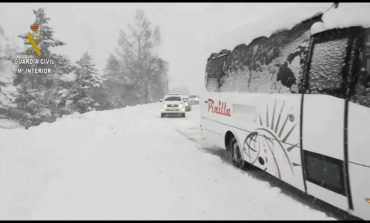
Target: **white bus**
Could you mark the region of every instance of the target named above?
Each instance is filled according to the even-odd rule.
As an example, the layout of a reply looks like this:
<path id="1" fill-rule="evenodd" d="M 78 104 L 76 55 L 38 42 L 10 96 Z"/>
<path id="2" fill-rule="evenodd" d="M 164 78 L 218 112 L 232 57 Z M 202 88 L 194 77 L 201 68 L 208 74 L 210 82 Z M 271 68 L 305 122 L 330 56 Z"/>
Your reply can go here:
<path id="1" fill-rule="evenodd" d="M 289 30 L 281 30 L 268 37 L 260 37 L 254 40 L 248 45 L 239 45 L 231 51 L 227 50 L 212 54 L 207 61 L 206 80 L 207 93 L 201 97 L 201 129 L 208 142 L 229 151 L 234 165 L 240 167 L 252 165 L 310 195 L 360 218 L 370 220 L 370 29 L 364 26 L 340 25 L 334 23 L 327 25 L 335 15 L 350 20 L 342 14 L 349 10 L 356 13 L 364 12 L 364 9 L 354 11 L 354 5 L 348 6 L 342 5 L 324 14 L 319 14 L 298 24 Z M 370 23 L 370 11 L 367 9 L 367 19 Z M 321 30 L 313 34 L 313 28 Z"/>

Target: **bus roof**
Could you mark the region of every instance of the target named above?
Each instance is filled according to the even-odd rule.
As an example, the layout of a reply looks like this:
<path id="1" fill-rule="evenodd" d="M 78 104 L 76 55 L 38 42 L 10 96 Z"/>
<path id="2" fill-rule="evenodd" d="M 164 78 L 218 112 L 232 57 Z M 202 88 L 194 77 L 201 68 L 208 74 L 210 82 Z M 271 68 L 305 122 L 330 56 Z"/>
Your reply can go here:
<path id="1" fill-rule="evenodd" d="M 317 33 L 336 28 L 344 28 L 354 26 L 370 27 L 370 3 L 339 3 L 338 8 L 333 8 L 323 14 L 322 21 L 324 22 L 318 22 L 312 25 L 311 30 L 311 34 Z"/>

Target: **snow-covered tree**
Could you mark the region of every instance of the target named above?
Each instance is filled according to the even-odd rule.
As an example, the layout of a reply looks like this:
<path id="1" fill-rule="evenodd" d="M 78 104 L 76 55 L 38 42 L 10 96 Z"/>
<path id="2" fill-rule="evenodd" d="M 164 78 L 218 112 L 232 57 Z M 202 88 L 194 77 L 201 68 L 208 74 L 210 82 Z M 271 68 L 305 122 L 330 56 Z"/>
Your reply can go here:
<path id="1" fill-rule="evenodd" d="M 108 99 L 111 106 L 116 108 L 123 107 L 129 104 L 129 100 L 127 91 L 128 87 L 127 81 L 127 76 L 124 75 L 123 70 L 122 64 L 118 60 L 112 53 L 108 58 L 106 66 L 104 70 L 104 74 L 106 79 L 103 83 L 103 88 L 104 86 L 105 91 L 109 97 Z"/>
<path id="2" fill-rule="evenodd" d="M 94 87 L 98 87 L 102 84 L 102 79 L 97 70 L 92 62 L 92 58 L 89 54 L 88 52 L 85 52 L 83 56 L 76 62 L 76 70 L 75 68 L 76 80 L 77 84 L 83 89 L 85 89 Z"/>
<path id="3" fill-rule="evenodd" d="M 55 47 L 66 45 L 62 41 L 55 39 L 53 30 L 49 23 L 50 18 L 46 16 L 44 9 L 40 8 L 33 11 L 35 18 L 34 22 L 29 25 L 35 25 L 40 28 L 37 30 L 29 30 L 18 36 L 25 41 L 24 42 L 25 49 L 18 58 L 38 59 L 38 60 L 45 59 L 56 62 L 53 64 L 22 64 L 17 67 L 21 69 L 34 68 L 50 69 L 51 73 L 28 73 L 18 72 L 17 68 L 13 83 L 18 90 L 18 97 L 15 102 L 19 102 L 18 109 L 26 113 L 30 120 L 32 120 L 30 125 L 36 125 L 44 121 L 54 120 L 62 114 L 60 107 L 60 100 L 59 96 L 61 91 L 68 91 L 68 89 L 60 78 L 61 76 L 72 72 L 73 68 L 68 59 L 61 55 L 56 54 L 51 51 Z M 37 43 L 37 45 L 41 51 L 41 55 L 35 53 L 29 41 L 29 34 Z M 32 112 L 21 104 L 24 98 L 33 98 L 32 105 Z M 26 93 L 30 95 L 22 95 Z"/>
<path id="4" fill-rule="evenodd" d="M 59 40 L 55 39 L 54 34 L 54 30 L 50 27 L 49 22 L 50 18 L 46 16 L 44 9 L 40 8 L 32 11 L 35 15 L 35 20 L 32 24 L 40 27 L 36 32 L 29 31 L 19 36 L 24 42 L 26 48 L 23 53 L 23 57 L 34 59 L 34 58 L 41 59 L 53 59 L 56 63 L 56 65 L 34 64 L 33 65 L 25 64 L 19 65 L 18 69 L 19 68 L 50 68 L 53 72 L 50 74 L 43 75 L 37 74 L 29 74 L 17 73 L 14 82 L 16 85 L 21 84 L 26 84 L 32 88 L 37 88 L 42 86 L 46 86 L 50 87 L 53 83 L 56 74 L 60 74 L 66 72 L 70 72 L 71 68 L 68 64 L 64 64 L 65 60 L 62 56 L 52 53 L 51 50 L 52 48 L 65 45 L 65 43 Z M 32 33 L 35 40 L 37 40 L 37 45 L 40 49 L 42 53 L 40 56 L 35 53 L 30 42 L 28 38 L 28 33 Z"/>
<path id="5" fill-rule="evenodd" d="M 117 59 L 113 54 L 110 54 L 109 58 L 108 58 L 105 70 L 105 74 L 108 79 L 109 77 L 109 80 L 122 83 L 126 82 L 126 79 L 121 69 L 122 69 L 120 63 Z"/>
<path id="6" fill-rule="evenodd" d="M 97 70 L 92 62 L 92 58 L 86 51 L 84 54 L 76 63 L 75 73 L 76 77 L 74 84 L 70 93 L 69 98 L 72 102 L 72 106 L 79 112 L 85 112 L 99 108 L 100 104 L 90 95 L 92 91 L 101 87 L 103 80 L 101 76 L 99 75 Z"/>
<path id="7" fill-rule="evenodd" d="M 163 90 L 160 86 L 158 80 L 161 82 L 167 82 L 167 63 L 158 56 L 155 51 L 156 47 L 160 45 L 160 33 L 158 27 L 153 29 L 150 22 L 145 16 L 143 11 L 139 10 L 136 14 L 133 24 L 128 26 L 128 32 L 121 31 L 118 42 L 117 57 L 117 63 L 112 56 L 108 61 L 113 67 L 108 69 L 113 71 L 117 66 L 121 71 L 114 74 L 117 74 L 122 83 L 133 89 L 129 94 L 132 94 L 130 98 L 137 98 L 137 103 L 147 103 L 159 99 L 162 95 Z M 158 99 L 157 95 L 161 95 Z"/>

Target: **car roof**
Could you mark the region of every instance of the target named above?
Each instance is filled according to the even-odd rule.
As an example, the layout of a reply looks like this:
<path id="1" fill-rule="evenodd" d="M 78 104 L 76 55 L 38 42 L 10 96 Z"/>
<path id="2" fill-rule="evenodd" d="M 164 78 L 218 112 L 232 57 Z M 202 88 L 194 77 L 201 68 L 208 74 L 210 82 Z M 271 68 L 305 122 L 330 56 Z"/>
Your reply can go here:
<path id="1" fill-rule="evenodd" d="M 165 95 L 164 98 L 175 97 L 183 98 L 182 97 L 181 95 L 180 95 Z"/>
<path id="2" fill-rule="evenodd" d="M 187 97 L 189 96 L 178 93 L 167 93 L 164 97 L 164 98 L 172 96 L 178 96 L 182 98 L 189 98 Z"/>

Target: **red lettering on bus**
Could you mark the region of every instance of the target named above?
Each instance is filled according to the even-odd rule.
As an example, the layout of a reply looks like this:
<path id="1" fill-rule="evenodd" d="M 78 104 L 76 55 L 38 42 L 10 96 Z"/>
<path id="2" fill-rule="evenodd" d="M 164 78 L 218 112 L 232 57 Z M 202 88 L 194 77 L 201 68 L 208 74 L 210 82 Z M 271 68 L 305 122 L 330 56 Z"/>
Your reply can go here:
<path id="1" fill-rule="evenodd" d="M 216 104 L 215 106 L 214 100 L 208 100 L 208 112 L 209 112 L 226 116 L 231 116 L 230 108 L 227 108 L 227 103 L 225 102 L 219 101 L 217 106 Z"/>

